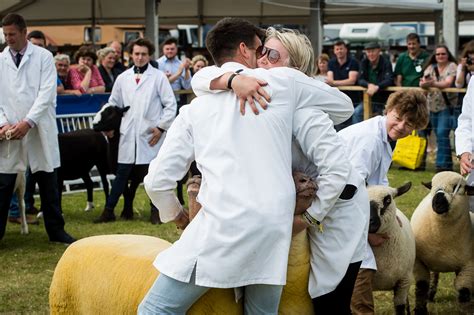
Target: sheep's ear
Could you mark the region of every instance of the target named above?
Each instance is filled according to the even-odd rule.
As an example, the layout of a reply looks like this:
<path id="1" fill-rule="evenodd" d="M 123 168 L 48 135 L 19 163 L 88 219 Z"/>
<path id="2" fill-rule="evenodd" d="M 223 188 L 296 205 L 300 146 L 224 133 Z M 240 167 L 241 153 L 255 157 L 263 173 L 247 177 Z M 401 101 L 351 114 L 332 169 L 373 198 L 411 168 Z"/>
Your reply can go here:
<path id="1" fill-rule="evenodd" d="M 432 186 L 432 182 L 431 181 L 429 182 L 422 182 L 422 185 L 431 190 Z"/>
<path id="2" fill-rule="evenodd" d="M 397 188 L 397 193 L 395 197 L 397 197 L 402 195 L 409 191 L 410 187 L 411 189 L 412 183 L 410 182 L 408 182 L 403 185 Z"/>
<path id="3" fill-rule="evenodd" d="M 122 113 L 127 112 L 130 108 L 130 106 L 126 106 L 122 109 L 121 110 Z"/>
<path id="4" fill-rule="evenodd" d="M 467 185 L 465 186 L 466 194 L 469 195 L 474 195 L 474 186 Z"/>

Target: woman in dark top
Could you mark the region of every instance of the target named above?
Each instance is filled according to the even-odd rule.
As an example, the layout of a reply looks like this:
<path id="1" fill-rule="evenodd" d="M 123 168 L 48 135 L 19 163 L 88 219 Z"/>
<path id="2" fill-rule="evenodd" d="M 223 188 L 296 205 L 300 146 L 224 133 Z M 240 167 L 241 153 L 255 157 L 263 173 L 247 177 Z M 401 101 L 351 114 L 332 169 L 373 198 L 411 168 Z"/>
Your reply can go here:
<path id="1" fill-rule="evenodd" d="M 114 83 L 119 74 L 120 74 L 114 67 L 116 59 L 115 52 L 111 47 L 107 47 L 102 49 L 97 52 L 99 63 L 99 71 L 103 80 L 105 84 L 105 92 L 111 92 Z"/>

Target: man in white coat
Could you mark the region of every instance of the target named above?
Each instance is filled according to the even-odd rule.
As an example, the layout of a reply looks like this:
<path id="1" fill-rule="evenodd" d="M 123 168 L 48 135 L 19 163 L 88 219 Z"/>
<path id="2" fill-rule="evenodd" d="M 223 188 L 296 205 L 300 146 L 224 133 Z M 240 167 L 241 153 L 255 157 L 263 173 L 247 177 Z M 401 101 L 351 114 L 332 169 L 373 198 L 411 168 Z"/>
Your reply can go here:
<path id="1" fill-rule="evenodd" d="M 388 185 L 387 175 L 391 164 L 393 151 L 396 141 L 409 135 L 414 130 L 419 130 L 425 128 L 429 120 L 429 113 L 425 96 L 422 92 L 411 90 L 394 92 L 387 101 L 385 116 L 377 116 L 367 120 L 348 127 L 338 132 L 339 136 L 344 140 L 346 151 L 351 163 L 362 176 L 368 185 Z M 351 303 L 352 314 L 374 314 L 374 305 L 372 291 L 372 278 L 377 269 L 375 258 L 370 246 L 380 246 L 386 238 L 384 234 L 369 233 L 367 248 L 367 256 L 363 261 L 357 277 Z"/>
<path id="2" fill-rule="evenodd" d="M 134 66 L 121 74 L 116 80 L 109 99 L 109 105 L 121 107 L 129 106 L 130 108 L 123 116 L 119 132 L 114 136 L 120 136 L 119 143 L 118 161 L 116 177 L 113 183 L 110 195 L 107 199 L 105 207 L 100 217 L 93 222 L 100 223 L 115 221 L 114 209 L 121 195 L 126 188 L 131 171 L 138 166 L 139 172 L 145 175 L 151 160 L 155 158 L 164 140 L 166 132 L 175 118 L 176 110 L 176 101 L 171 86 L 163 72 L 149 65 L 151 55 L 154 53 L 155 47 L 148 39 L 140 38 L 130 44 L 130 54 L 134 62 Z M 130 219 L 133 215 L 133 213 L 122 213 L 123 219 Z M 157 216 L 158 209 L 152 207 L 151 211 Z"/>
<path id="3" fill-rule="evenodd" d="M 52 54 L 43 48 L 34 45 L 26 40 L 26 23 L 21 15 L 15 14 L 9 14 L 2 19 L 3 32 L 8 46 L 0 56 L 2 64 L 0 86 L 2 97 L 0 104 L 0 240 L 4 235 L 9 206 L 18 172 L 25 172 L 28 164 L 40 190 L 41 210 L 44 215 L 45 228 L 51 241 L 70 244 L 76 240 L 64 231 L 64 220 L 60 212 L 56 170 L 60 165 L 55 109 L 56 105 L 56 85 L 57 75 Z"/>
<path id="4" fill-rule="evenodd" d="M 173 191 L 176 183 L 188 169 L 191 162 L 195 159 L 203 177 L 198 199 L 203 207 L 176 243 L 157 257 L 154 264 L 161 273 L 139 307 L 138 314 L 164 313 L 183 314 L 203 294 L 211 287 L 224 288 L 245 287 L 244 306 L 246 314 L 277 314 L 282 287 L 285 283 L 295 201 L 294 185 L 291 173 L 291 147 L 292 133 L 298 139 L 304 153 L 316 160 L 318 155 L 334 155 L 335 163 L 327 166 L 327 180 L 335 182 L 327 192 L 338 197 L 343 190 L 349 175 L 349 163 L 342 152 L 333 152 L 329 146 L 314 147 L 313 143 L 324 138 L 341 146 L 328 115 L 321 110 L 327 108 L 331 118 L 337 122 L 345 121 L 353 111 L 351 100 L 339 91 L 309 78 L 295 69 L 279 68 L 269 71 L 262 69 L 250 70 L 256 66 L 255 50 L 261 45 L 261 30 L 245 20 L 226 18 L 217 23 L 208 35 L 206 42 L 215 62 L 227 71 L 236 71 L 227 80 L 227 86 L 231 90 L 233 80 L 240 75 L 253 75 L 268 82 L 267 92 L 272 96 L 271 106 L 257 118 L 252 115 L 240 116 L 238 101 L 231 92 L 200 96 L 188 106 L 183 107 L 171 128 L 158 156 L 150 165 L 150 171 L 145 180 L 145 187 L 151 199 L 160 209 L 160 216 L 164 222 L 173 221 L 182 226 L 186 226 L 187 218 Z M 314 224 L 325 215 L 314 211 L 308 214 Z M 316 124 L 305 124 L 309 117 Z"/>
<path id="5" fill-rule="evenodd" d="M 468 85 L 467 92 L 463 100 L 462 111 L 458 119 L 458 126 L 455 132 L 455 141 L 456 153 L 460 161 L 460 171 L 462 175 L 470 174 L 473 167 L 472 160 L 472 153 L 474 150 L 474 124 L 473 120 L 474 110 L 474 78 L 472 76 Z"/>

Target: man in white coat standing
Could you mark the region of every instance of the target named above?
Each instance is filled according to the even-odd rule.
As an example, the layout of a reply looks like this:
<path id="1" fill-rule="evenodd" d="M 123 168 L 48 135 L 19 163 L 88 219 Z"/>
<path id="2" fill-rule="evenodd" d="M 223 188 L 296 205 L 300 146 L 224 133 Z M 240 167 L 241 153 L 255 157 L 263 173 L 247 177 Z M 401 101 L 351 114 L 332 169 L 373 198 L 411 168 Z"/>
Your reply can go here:
<path id="1" fill-rule="evenodd" d="M 2 64 L 0 86 L 2 97 L 0 104 L 0 240 L 4 235 L 10 200 L 13 193 L 14 185 L 18 172 L 25 172 L 28 164 L 40 190 L 41 210 L 44 215 L 45 228 L 51 241 L 70 244 L 76 240 L 64 231 L 64 220 L 60 212 L 56 170 L 60 165 L 55 109 L 56 105 L 56 85 L 57 75 L 53 57 L 51 53 L 45 49 L 34 45 L 27 41 L 26 23 L 22 16 L 15 14 L 9 14 L 2 19 L 3 31 L 8 48 L 4 49 L 0 57 Z"/>
<path id="2" fill-rule="evenodd" d="M 100 217 L 94 223 L 101 223 L 115 221 L 114 209 L 121 195 L 126 188 L 131 171 L 135 167 L 144 176 L 147 171 L 149 162 L 156 157 L 165 137 L 166 131 L 174 120 L 176 112 L 176 101 L 171 86 L 163 72 L 149 65 L 151 55 L 154 53 L 155 47 L 148 39 L 140 38 L 130 44 L 130 54 L 134 62 L 134 66 L 121 74 L 116 80 L 109 99 L 109 105 L 123 107 L 130 106 L 129 110 L 124 113 L 120 127 L 120 133 L 113 136 L 120 136 L 116 177 L 113 183 L 110 195 L 107 199 L 105 207 Z M 133 212 L 129 213 L 122 213 L 122 218 L 130 220 L 133 216 Z M 158 217 L 158 210 L 152 206 L 152 217 Z"/>
<path id="3" fill-rule="evenodd" d="M 226 18 L 217 23 L 206 39 L 207 47 L 216 63 L 227 71 L 236 71 L 227 80 L 227 86 L 231 90 L 233 80 L 240 75 L 253 75 L 268 82 L 267 92 L 272 96 L 271 106 L 257 118 L 253 115 L 241 116 L 235 94 L 228 92 L 201 96 L 183 108 L 172 126 L 157 158 L 151 162 L 149 174 L 145 178 L 145 187 L 151 199 L 160 209 L 160 216 L 164 222 L 173 221 L 184 227 L 188 220 L 173 191 L 177 180 L 181 179 L 195 158 L 203 177 L 198 199 L 202 208 L 175 244 L 157 257 L 154 264 L 161 273 L 137 310 L 139 314 L 154 314 L 159 313 L 184 314 L 193 303 L 211 287 L 222 288 L 245 287 L 244 306 L 245 314 L 277 314 L 282 287 L 285 281 L 295 202 L 295 192 L 291 169 L 291 147 L 292 133 L 299 141 L 303 152 L 316 161 L 319 155 L 334 155 L 335 164 L 328 166 L 327 179 L 335 183 L 327 193 L 339 196 L 346 184 L 350 168 L 349 163 L 342 152 L 335 152 L 327 146 L 313 147 L 314 142 L 319 142 L 322 137 L 341 147 L 330 118 L 337 122 L 345 121 L 353 111 L 351 100 L 336 89 L 311 79 L 297 70 L 288 68 L 256 69 L 256 49 L 262 45 L 260 38 L 262 31 L 247 21 L 233 18 Z M 320 213 L 307 213 L 315 225 Z M 309 118 L 317 124 L 304 123 Z M 330 115 L 324 114 L 323 109 L 328 109 Z"/>

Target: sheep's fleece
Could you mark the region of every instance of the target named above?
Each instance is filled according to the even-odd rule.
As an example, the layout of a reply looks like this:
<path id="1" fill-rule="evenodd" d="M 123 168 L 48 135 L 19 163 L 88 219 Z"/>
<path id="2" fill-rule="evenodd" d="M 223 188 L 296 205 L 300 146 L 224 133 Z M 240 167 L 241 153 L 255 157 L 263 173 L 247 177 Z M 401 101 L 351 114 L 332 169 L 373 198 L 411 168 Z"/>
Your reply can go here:
<path id="1" fill-rule="evenodd" d="M 133 235 L 104 235 L 85 238 L 78 241 L 69 246 L 56 266 L 49 294 L 50 310 L 51 314 L 135 314 L 139 304 L 152 285 L 158 274 L 152 264 L 157 254 L 170 246 L 169 242 L 151 236 Z M 279 309 L 279 314 L 313 314 L 311 300 L 308 293 L 309 263 L 309 244 L 306 232 L 304 231 L 294 237 L 291 245 L 288 269 L 287 284 L 284 288 Z M 243 314 L 242 300 L 236 303 L 233 289 L 211 289 L 193 305 L 187 314 Z"/>

